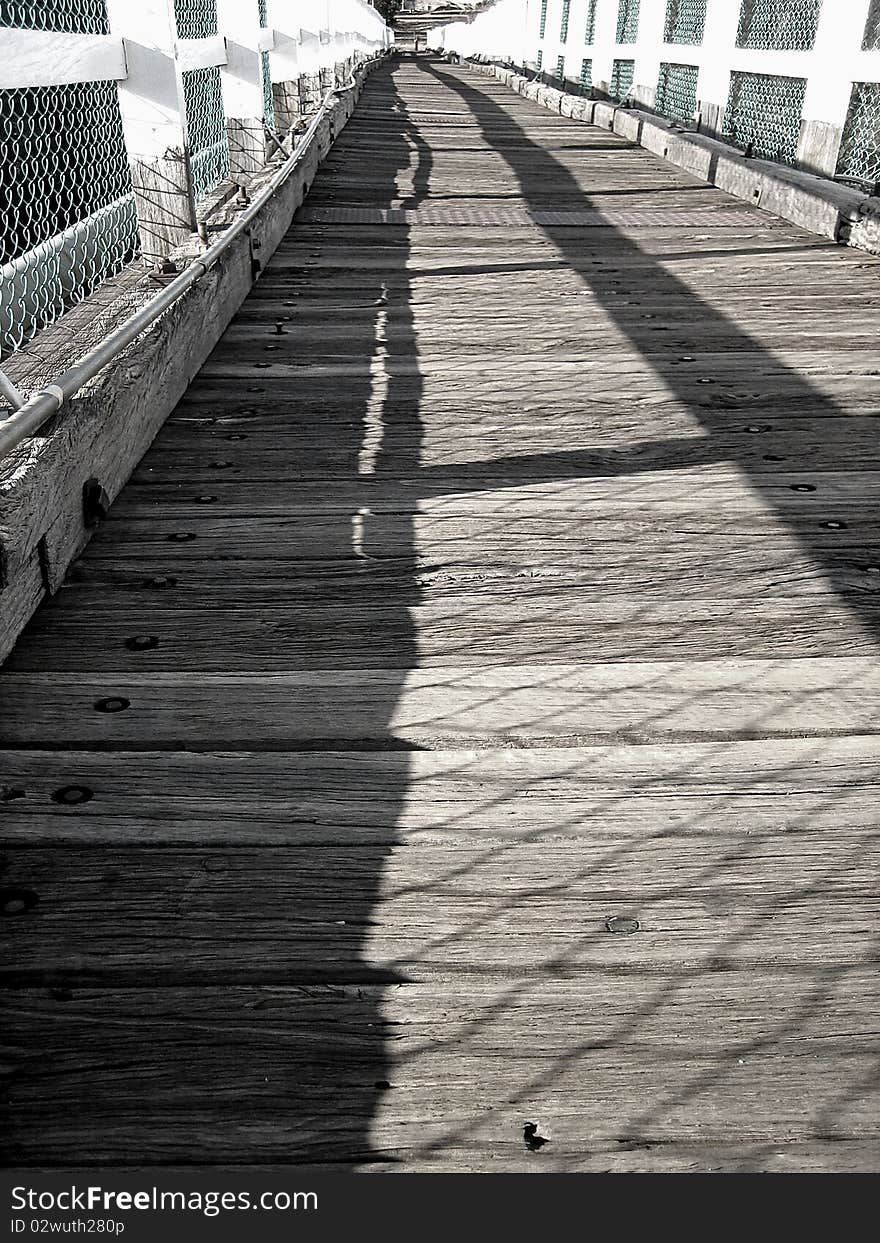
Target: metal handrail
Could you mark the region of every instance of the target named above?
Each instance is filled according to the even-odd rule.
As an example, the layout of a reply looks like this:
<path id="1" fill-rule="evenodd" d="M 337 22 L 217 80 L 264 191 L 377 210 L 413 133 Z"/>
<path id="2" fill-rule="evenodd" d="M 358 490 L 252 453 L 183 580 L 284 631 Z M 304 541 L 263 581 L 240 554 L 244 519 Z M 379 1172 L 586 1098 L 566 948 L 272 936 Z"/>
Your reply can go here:
<path id="1" fill-rule="evenodd" d="M 291 155 L 252 202 L 214 244 L 210 246 L 159 293 L 97 345 L 48 385 L 29 398 L 5 420 L 0 422 L 0 458 L 4 457 L 34 434 L 75 394 L 150 326 L 216 264 L 233 242 L 247 231 L 264 206 L 286 182 L 302 159 L 330 105 L 333 97 L 356 87 L 354 73 L 347 84 L 330 88 L 326 93 L 317 112 L 304 132 Z M 363 63 L 361 70 L 383 58 L 380 54 Z M 20 400 L 21 396 L 6 376 L 0 373 Z"/>
<path id="2" fill-rule="evenodd" d="M 13 410 L 17 410 L 25 404 L 26 399 L 18 389 L 7 374 L 0 368 L 0 392 L 7 399 Z"/>

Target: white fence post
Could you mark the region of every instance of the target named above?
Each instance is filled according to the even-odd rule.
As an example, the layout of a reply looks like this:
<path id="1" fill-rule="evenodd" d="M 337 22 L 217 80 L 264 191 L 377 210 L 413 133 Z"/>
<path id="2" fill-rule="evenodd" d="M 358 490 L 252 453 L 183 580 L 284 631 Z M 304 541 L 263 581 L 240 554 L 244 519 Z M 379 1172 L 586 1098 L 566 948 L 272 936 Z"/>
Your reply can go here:
<path id="1" fill-rule="evenodd" d="M 127 77 L 118 83 L 123 125 L 137 207 L 141 248 L 145 261 L 155 263 L 184 241 L 195 228 L 194 206 L 187 153 L 186 124 L 179 70 L 175 54 L 176 32 L 170 0 L 107 0 L 111 32 L 124 40 Z"/>
<path id="2" fill-rule="evenodd" d="M 301 115 L 299 79 L 300 75 L 298 6 L 287 0 L 268 0 L 268 17 L 273 36 L 273 46 L 270 52 L 270 65 L 276 125 L 280 133 L 285 134 L 295 127 Z"/>
<path id="3" fill-rule="evenodd" d="M 230 150 L 230 172 L 232 176 L 253 174 L 264 166 L 266 157 L 266 141 L 264 127 L 264 104 L 261 53 L 271 42 L 270 32 L 261 29 L 258 0 L 218 0 L 218 16 L 221 30 L 226 39 L 227 62 L 221 71 L 224 103 Z"/>

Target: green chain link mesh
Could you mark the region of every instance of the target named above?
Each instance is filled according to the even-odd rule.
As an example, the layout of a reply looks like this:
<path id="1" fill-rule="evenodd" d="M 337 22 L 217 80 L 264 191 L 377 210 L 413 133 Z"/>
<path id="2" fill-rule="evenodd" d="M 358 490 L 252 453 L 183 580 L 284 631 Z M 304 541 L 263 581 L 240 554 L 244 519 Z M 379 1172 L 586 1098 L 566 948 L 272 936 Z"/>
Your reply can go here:
<path id="1" fill-rule="evenodd" d="M 664 28 L 664 41 L 668 43 L 698 45 L 702 43 L 706 16 L 707 0 L 668 0 Z"/>
<path id="2" fill-rule="evenodd" d="M 592 45 L 595 37 L 595 28 L 596 12 L 598 0 L 588 0 L 587 16 L 585 34 L 584 45 Z"/>
<path id="3" fill-rule="evenodd" d="M 615 59 L 613 62 L 609 93 L 612 98 L 619 102 L 627 98 L 630 93 L 634 77 L 634 59 Z"/>
<path id="4" fill-rule="evenodd" d="M 691 65 L 663 62 L 660 67 L 655 104 L 657 111 L 671 119 L 687 124 L 693 121 L 696 108 L 699 67 Z"/>
<path id="5" fill-rule="evenodd" d="M 808 50 L 814 46 L 822 0 L 742 0 L 736 43 L 738 47 L 766 50 Z"/>
<path id="6" fill-rule="evenodd" d="M 848 112 L 842 138 L 837 170 L 838 175 L 867 184 L 873 191 L 880 183 L 880 82 L 856 82 L 853 86 Z"/>
<path id="7" fill-rule="evenodd" d="M 585 93 L 591 89 L 592 85 L 592 58 L 582 59 L 579 83 L 582 90 Z"/>
<path id="8" fill-rule="evenodd" d="M 260 53 L 262 93 L 263 97 L 263 118 L 266 125 L 273 130 L 275 126 L 275 114 L 270 65 L 270 59 L 268 50 Z"/>
<path id="9" fill-rule="evenodd" d="M 616 39 L 616 43 L 634 43 L 637 39 L 639 16 L 639 0 L 619 0 Z"/>
<path id="10" fill-rule="evenodd" d="M 880 0 L 871 0 L 866 22 L 862 45 L 863 50 L 875 50 L 880 49 Z"/>
<path id="11" fill-rule="evenodd" d="M 0 200 L 5 205 L 0 222 L 0 358 L 10 354 L 133 258 L 138 248 L 137 219 L 115 83 L 110 81 L 0 91 Z"/>
<path id="12" fill-rule="evenodd" d="M 806 84 L 806 79 L 745 72 L 732 72 L 723 132 L 735 143 L 757 156 L 788 163 L 795 162 Z"/>
<path id="13" fill-rule="evenodd" d="M 275 127 L 275 114 L 271 75 L 270 58 L 268 51 L 263 51 L 260 55 L 262 93 L 263 103 L 263 119 L 266 126 L 272 131 Z M 268 27 L 268 21 L 267 0 L 258 0 L 258 11 L 260 27 L 264 29 Z"/>
<path id="14" fill-rule="evenodd" d="M 218 31 L 217 13 L 215 0 L 174 0 L 174 10 L 178 36 L 181 38 L 196 39 L 206 38 L 217 35 Z M 135 4 L 137 0 L 130 0 Z"/>
<path id="15" fill-rule="evenodd" d="M 105 0 L 0 0 L 0 27 L 48 31 L 64 33 L 79 33 L 105 35 L 110 32 Z"/>
<path id="16" fill-rule="evenodd" d="M 220 67 L 214 66 L 182 72 L 182 80 L 190 159 L 193 194 L 197 202 L 212 190 L 218 183 L 229 175 L 229 145 L 222 99 Z"/>

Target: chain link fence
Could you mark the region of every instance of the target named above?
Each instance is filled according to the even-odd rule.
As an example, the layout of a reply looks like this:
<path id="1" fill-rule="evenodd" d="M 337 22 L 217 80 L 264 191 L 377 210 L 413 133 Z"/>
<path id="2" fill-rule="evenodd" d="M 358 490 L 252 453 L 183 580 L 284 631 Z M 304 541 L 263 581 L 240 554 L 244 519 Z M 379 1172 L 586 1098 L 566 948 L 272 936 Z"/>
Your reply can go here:
<path id="1" fill-rule="evenodd" d="M 880 192 L 880 82 L 856 82 L 853 87 L 838 160 L 837 175 L 864 185 L 875 193 Z"/>
<path id="2" fill-rule="evenodd" d="M 668 0 L 664 25 L 664 42 L 677 44 L 698 45 L 702 43 L 704 31 L 707 5 L 707 0 Z"/>
<path id="3" fill-rule="evenodd" d="M 105 0 L 29 0 L 0 0 L 0 27 L 70 33 L 105 35 L 109 33 L 109 24 Z"/>
<path id="4" fill-rule="evenodd" d="M 592 65 L 593 63 L 591 58 L 582 59 L 579 83 L 582 93 L 586 94 L 589 93 L 592 87 Z"/>
<path id="5" fill-rule="evenodd" d="M 186 39 L 199 39 L 218 35 L 218 20 L 215 0 L 174 0 L 174 13 L 178 37 Z"/>
<path id="6" fill-rule="evenodd" d="M 736 43 L 738 47 L 760 50 L 808 50 L 814 46 L 822 0 L 742 0 Z"/>
<path id="7" fill-rule="evenodd" d="M 875 50 L 880 49 L 880 0 L 871 0 L 866 22 L 862 44 L 863 50 Z"/>
<path id="8" fill-rule="evenodd" d="M 594 43 L 595 35 L 596 12 L 598 0 L 588 0 L 588 4 L 586 20 L 585 36 L 584 41 L 585 45 L 591 45 Z"/>
<path id="9" fill-rule="evenodd" d="M 261 51 L 260 56 L 260 65 L 263 107 L 263 117 L 264 125 L 274 133 L 276 125 L 274 99 L 272 83 L 269 51 Z M 258 0 L 258 7 L 259 21 L 261 29 L 267 29 L 268 23 L 267 0 Z"/>
<path id="10" fill-rule="evenodd" d="M 616 102 L 621 102 L 629 97 L 633 83 L 635 65 L 635 61 L 631 59 L 615 59 L 613 62 L 611 78 L 609 85 L 609 94 Z"/>
<path id="11" fill-rule="evenodd" d="M 545 35 L 546 27 L 548 4 L 548 0 L 542 0 L 540 15 L 539 36 L 542 40 Z"/>
<path id="12" fill-rule="evenodd" d="M 220 67 L 211 67 L 183 71 L 181 75 L 192 194 L 197 204 L 230 174 L 229 144 L 222 95 Z M 178 37 L 186 39 L 202 39 L 218 35 L 217 0 L 174 0 L 173 8 Z"/>
<path id="13" fill-rule="evenodd" d="M 221 74 L 218 66 L 185 71 L 181 73 L 193 196 L 197 203 L 214 189 L 219 182 L 229 176 L 230 166 L 229 144 L 222 98 Z"/>
<path id="14" fill-rule="evenodd" d="M 137 218 L 115 81 L 105 81 L 0 90 L 0 203 L 0 359 L 7 357 L 131 260 L 138 250 Z M 13 28 L 84 34 L 106 34 L 109 28 L 104 0 L 57 0 L 56 4 L 0 2 L 0 23 Z"/>
<path id="15" fill-rule="evenodd" d="M 570 15 L 571 0 L 563 0 L 560 31 L 560 43 L 567 43 Z"/>
<path id="16" fill-rule="evenodd" d="M 639 18 L 639 10 L 640 0 L 619 0 L 616 37 L 616 42 L 620 44 L 625 43 L 635 43 L 637 39 Z"/>
<path id="17" fill-rule="evenodd" d="M 660 68 L 655 103 L 657 111 L 671 119 L 687 125 L 693 122 L 696 109 L 699 66 L 662 62 Z"/>
<path id="18" fill-rule="evenodd" d="M 753 155 L 790 164 L 795 163 L 807 79 L 746 72 L 732 72 L 727 106 L 724 119 L 724 136 Z"/>

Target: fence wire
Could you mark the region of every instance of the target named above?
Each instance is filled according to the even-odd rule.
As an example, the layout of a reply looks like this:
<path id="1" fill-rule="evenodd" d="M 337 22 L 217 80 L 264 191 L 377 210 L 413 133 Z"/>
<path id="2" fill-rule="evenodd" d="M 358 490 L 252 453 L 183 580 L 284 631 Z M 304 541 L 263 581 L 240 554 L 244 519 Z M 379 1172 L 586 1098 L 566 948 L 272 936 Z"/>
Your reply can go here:
<path id="1" fill-rule="evenodd" d="M 656 110 L 671 119 L 687 124 L 693 121 L 696 109 L 698 76 L 699 72 L 698 66 L 663 62 L 660 67 L 655 103 Z"/>
<path id="2" fill-rule="evenodd" d="M 807 80 L 801 78 L 742 72 L 732 72 L 723 132 L 736 144 L 746 149 L 753 155 L 790 164 L 795 161 Z"/>
<path id="3" fill-rule="evenodd" d="M 570 15 L 571 0 L 563 0 L 560 31 L 560 43 L 567 43 Z"/>
<path id="4" fill-rule="evenodd" d="M 218 34 L 218 24 L 216 4 L 215 0 L 174 0 L 174 11 L 178 37 L 188 39 L 196 39 L 207 38 Z M 130 0 L 132 4 L 138 0 Z"/>
<path id="5" fill-rule="evenodd" d="M 48 31 L 62 33 L 78 33 L 102 35 L 110 34 L 105 0 L 0 0 L 0 27 Z"/>
<path id="6" fill-rule="evenodd" d="M 862 44 L 863 50 L 875 50 L 880 49 L 880 0 L 871 0 L 866 22 Z"/>
<path id="7" fill-rule="evenodd" d="M 266 126 L 271 130 L 275 130 L 275 113 L 270 64 L 269 51 L 261 51 L 260 56 L 262 93 L 263 99 L 263 119 Z"/>
<path id="8" fill-rule="evenodd" d="M 668 0 L 664 26 L 664 41 L 668 43 L 698 45 L 702 43 L 706 16 L 707 0 Z"/>
<path id="9" fill-rule="evenodd" d="M 842 139 L 837 170 L 837 175 L 865 184 L 875 193 L 880 187 L 880 82 L 858 82 L 854 84 Z"/>
<path id="10" fill-rule="evenodd" d="M 814 46 L 822 0 L 742 0 L 736 44 L 740 47 L 763 50 L 808 50 Z"/>
<path id="11" fill-rule="evenodd" d="M 542 0 L 540 14 L 539 37 L 543 39 L 545 35 L 548 4 L 548 0 Z"/>
<path id="12" fill-rule="evenodd" d="M 592 65 L 593 63 L 591 58 L 582 59 L 579 83 L 581 89 L 584 94 L 588 93 L 592 86 Z"/>
<path id="13" fill-rule="evenodd" d="M 0 200 L 5 205 L 0 222 L 0 358 L 12 353 L 134 257 L 138 245 L 137 220 L 115 82 L 109 81 L 0 91 Z"/>
<path id="14" fill-rule="evenodd" d="M 595 28 L 596 12 L 598 0 L 588 0 L 587 16 L 586 20 L 585 37 L 584 41 L 585 45 L 593 45 L 595 36 Z"/>
<path id="15" fill-rule="evenodd" d="M 637 39 L 639 18 L 639 8 L 640 0 L 619 0 L 616 39 L 617 44 L 628 43 L 635 43 Z"/>
<path id="16" fill-rule="evenodd" d="M 611 80 L 609 86 L 609 94 L 614 100 L 621 102 L 629 97 L 633 82 L 635 61 L 631 59 L 614 59 L 612 69 Z"/>
<path id="17" fill-rule="evenodd" d="M 197 202 L 215 188 L 218 183 L 230 174 L 229 144 L 223 107 L 220 68 L 214 66 L 200 69 L 183 71 L 182 78 L 193 195 Z"/>
<path id="18" fill-rule="evenodd" d="M 263 121 L 267 128 L 274 132 L 275 128 L 275 116 L 274 97 L 272 85 L 270 58 L 268 51 L 261 51 L 260 56 L 260 62 L 263 108 Z M 258 10 L 260 27 L 264 29 L 268 27 L 268 19 L 267 0 L 258 0 Z"/>

